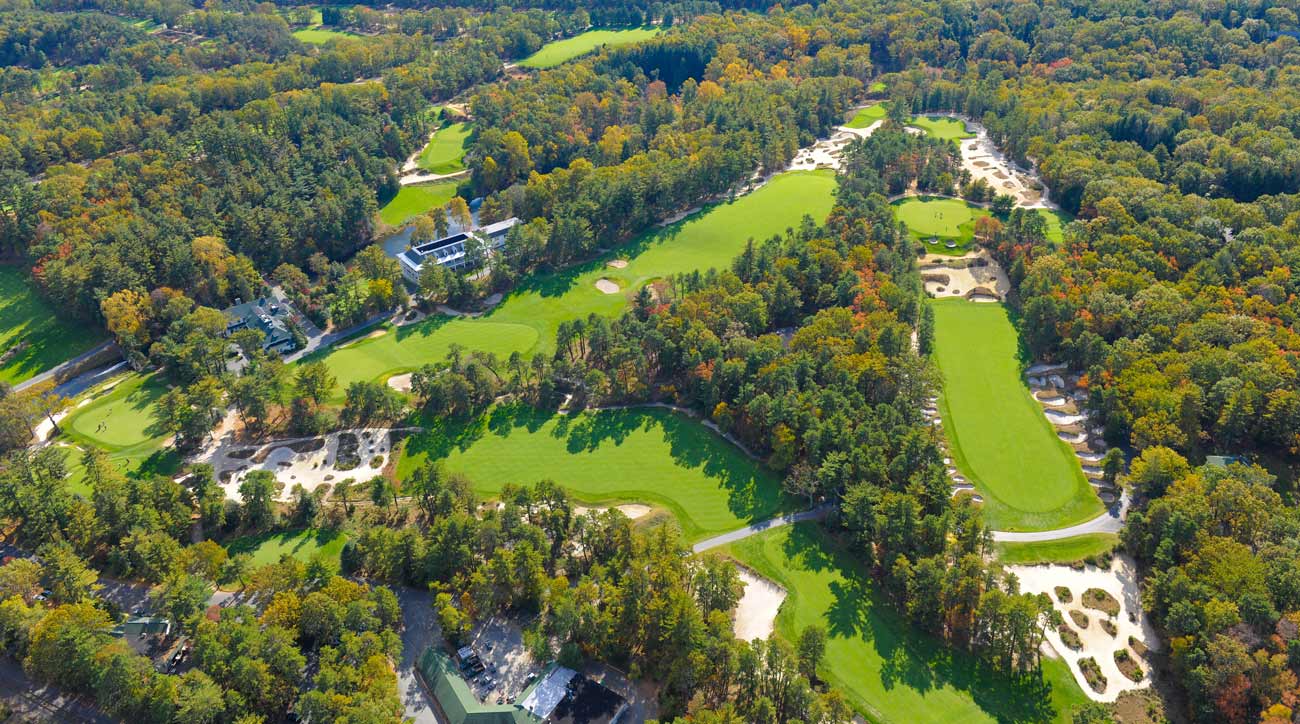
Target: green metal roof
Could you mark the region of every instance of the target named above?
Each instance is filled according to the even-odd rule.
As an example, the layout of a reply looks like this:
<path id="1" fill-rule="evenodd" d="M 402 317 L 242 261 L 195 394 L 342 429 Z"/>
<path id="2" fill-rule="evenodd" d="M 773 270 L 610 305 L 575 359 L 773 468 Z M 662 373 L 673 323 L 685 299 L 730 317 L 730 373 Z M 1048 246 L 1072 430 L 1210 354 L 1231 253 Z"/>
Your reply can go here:
<path id="1" fill-rule="evenodd" d="M 431 688 L 439 706 L 452 724 L 537 724 L 541 721 L 519 705 L 489 705 L 479 702 L 460 673 L 458 668 L 450 658 L 431 647 L 423 653 L 418 663 L 418 667 L 426 682 Z"/>

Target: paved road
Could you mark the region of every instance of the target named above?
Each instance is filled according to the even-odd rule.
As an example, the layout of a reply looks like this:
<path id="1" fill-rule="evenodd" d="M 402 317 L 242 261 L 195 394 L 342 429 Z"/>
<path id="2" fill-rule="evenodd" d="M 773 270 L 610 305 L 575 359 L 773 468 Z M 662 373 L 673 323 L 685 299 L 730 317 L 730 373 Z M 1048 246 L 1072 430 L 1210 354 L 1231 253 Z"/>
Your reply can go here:
<path id="1" fill-rule="evenodd" d="M 1064 528 L 1044 531 L 1024 532 L 992 531 L 993 540 L 999 542 L 1039 542 L 1055 540 L 1091 533 L 1120 533 L 1130 504 L 1129 496 L 1126 490 L 1121 496 L 1119 504 L 1111 508 L 1097 517 L 1083 523 Z"/>
<path id="2" fill-rule="evenodd" d="M 771 519 L 750 525 L 744 528 L 726 533 L 701 541 L 693 546 L 693 551 L 697 553 L 734 542 L 771 529 L 798 522 L 823 518 L 833 508 L 833 504 L 825 503 L 812 509 Z"/>
<path id="3" fill-rule="evenodd" d="M 404 706 L 406 719 L 414 724 L 444 724 L 437 714 L 431 694 L 424 686 L 416 672 L 416 662 L 425 649 L 437 643 L 440 637 L 432 606 L 433 596 L 429 591 L 396 585 L 393 589 L 397 596 L 402 610 L 404 627 L 402 633 L 403 655 L 397 670 L 399 696 Z"/>
<path id="4" fill-rule="evenodd" d="M 7 657 L 0 656 L 0 700 L 17 714 L 16 719 L 38 721 L 47 721 L 74 724 L 112 724 L 113 720 L 82 699 L 73 697 L 52 686 L 42 686 L 30 680 L 17 662 Z"/>
<path id="5" fill-rule="evenodd" d="M 117 346 L 114 341 L 108 340 L 90 350 L 60 364 L 27 380 L 13 385 L 14 390 L 19 391 L 47 380 L 54 379 L 62 373 L 68 370 L 73 369 L 91 357 L 102 353 L 109 348 Z"/>

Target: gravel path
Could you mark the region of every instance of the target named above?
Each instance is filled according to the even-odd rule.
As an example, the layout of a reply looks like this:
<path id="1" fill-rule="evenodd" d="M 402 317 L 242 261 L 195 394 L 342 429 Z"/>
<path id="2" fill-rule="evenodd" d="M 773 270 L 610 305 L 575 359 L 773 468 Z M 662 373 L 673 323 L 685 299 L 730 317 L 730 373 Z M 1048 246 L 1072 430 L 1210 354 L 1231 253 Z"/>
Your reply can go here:
<path id="1" fill-rule="evenodd" d="M 992 531 L 993 540 L 997 542 L 1038 542 L 1062 539 L 1090 533 L 1120 533 L 1130 502 L 1128 493 L 1124 492 L 1118 505 L 1090 520 L 1073 526 L 1053 530 L 1026 532 Z"/>
<path id="2" fill-rule="evenodd" d="M 737 541 L 768 530 L 793 523 L 823 518 L 834 506 L 829 503 L 825 503 L 812 509 L 782 516 L 753 524 L 744 528 L 703 540 L 693 546 L 693 552 L 698 553 Z"/>

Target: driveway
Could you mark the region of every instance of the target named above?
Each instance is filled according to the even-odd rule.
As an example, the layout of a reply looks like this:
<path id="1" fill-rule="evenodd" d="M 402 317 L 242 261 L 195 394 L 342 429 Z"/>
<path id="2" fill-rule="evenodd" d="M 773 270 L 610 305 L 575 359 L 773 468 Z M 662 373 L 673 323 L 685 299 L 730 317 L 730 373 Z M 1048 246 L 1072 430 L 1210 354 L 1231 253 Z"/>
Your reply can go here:
<path id="1" fill-rule="evenodd" d="M 416 662 L 427 647 L 439 644 L 441 639 L 432 605 L 434 596 L 428 591 L 403 586 L 392 587 L 401 605 L 404 626 L 401 637 L 403 646 L 402 659 L 397 670 L 399 696 L 404 706 L 406 719 L 416 724 L 444 724 L 437 714 L 431 693 L 426 689 L 416 672 Z"/>
<path id="2" fill-rule="evenodd" d="M 88 703 L 78 698 L 74 698 L 51 686 L 41 686 L 30 680 L 17 662 L 7 657 L 0 656 L 0 701 L 13 710 L 19 720 L 65 722 L 71 724 L 112 724 L 113 720 L 100 712 Z"/>

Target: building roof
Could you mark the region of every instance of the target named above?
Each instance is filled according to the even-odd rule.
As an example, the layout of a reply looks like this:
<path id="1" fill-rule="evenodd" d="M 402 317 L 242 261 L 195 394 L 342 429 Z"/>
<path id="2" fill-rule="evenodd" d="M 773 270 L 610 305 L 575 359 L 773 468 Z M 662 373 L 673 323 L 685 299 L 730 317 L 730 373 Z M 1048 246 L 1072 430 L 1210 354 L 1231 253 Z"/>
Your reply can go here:
<path id="1" fill-rule="evenodd" d="M 599 683 L 584 676 L 578 676 L 569 684 L 567 696 L 560 701 L 547 720 L 556 724 L 609 724 L 617 719 L 626 706 L 626 701 L 618 694 Z"/>
<path id="2" fill-rule="evenodd" d="M 245 302 L 239 302 L 222 311 L 227 319 L 227 334 L 243 328 L 257 329 L 264 334 L 263 347 L 265 349 L 294 339 L 287 325 L 294 311 L 287 301 L 268 296 Z"/>
<path id="3" fill-rule="evenodd" d="M 490 705 L 480 702 L 460 675 L 455 664 L 451 659 L 430 646 L 419 659 L 418 668 L 426 683 L 432 691 L 438 705 L 450 724 L 537 724 L 541 721 L 519 705 Z"/>
<path id="4" fill-rule="evenodd" d="M 538 718 L 544 720 L 550 716 L 563 699 L 567 696 L 569 682 L 577 675 L 574 670 L 561 666 L 556 666 L 544 677 L 533 688 L 522 702 L 522 706 Z"/>

